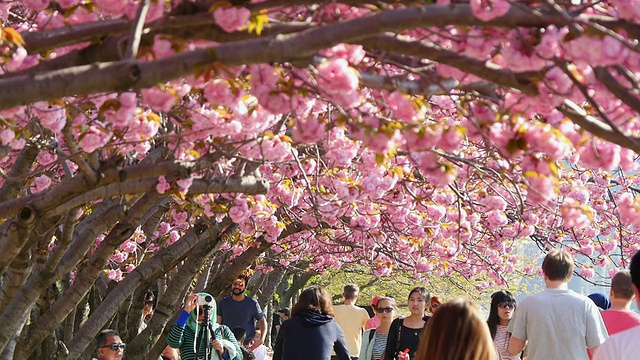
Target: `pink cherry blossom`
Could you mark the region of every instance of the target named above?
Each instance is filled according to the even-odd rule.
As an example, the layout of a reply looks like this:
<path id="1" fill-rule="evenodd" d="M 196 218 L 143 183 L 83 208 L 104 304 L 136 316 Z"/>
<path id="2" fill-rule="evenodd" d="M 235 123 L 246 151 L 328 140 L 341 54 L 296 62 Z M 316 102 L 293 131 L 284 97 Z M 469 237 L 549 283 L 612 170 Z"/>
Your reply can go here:
<path id="1" fill-rule="evenodd" d="M 112 14 L 117 14 L 122 13 L 126 6 L 129 2 L 129 0 L 94 0 L 93 3 L 101 10 L 107 13 Z"/>
<path id="2" fill-rule="evenodd" d="M 171 215 L 171 217 L 173 220 L 174 225 L 178 226 L 187 225 L 188 223 L 189 216 L 187 212 L 185 211 L 178 211 L 172 210 Z"/>
<path id="3" fill-rule="evenodd" d="M 37 158 L 36 158 L 39 164 L 45 166 L 53 163 L 58 160 L 57 159 L 57 155 L 47 151 L 43 151 L 38 154 Z"/>
<path id="4" fill-rule="evenodd" d="M 123 280 L 123 274 L 121 270 L 119 269 L 109 269 L 107 273 L 107 278 L 113 281 L 119 282 Z"/>
<path id="5" fill-rule="evenodd" d="M 592 268 L 581 267 L 579 271 L 580 276 L 581 276 L 588 279 L 593 277 L 595 274 L 594 269 Z"/>
<path id="6" fill-rule="evenodd" d="M 110 260 L 114 262 L 119 264 L 122 263 L 127 260 L 128 256 L 128 254 L 124 252 L 118 251 L 117 251 L 111 256 Z"/>
<path id="7" fill-rule="evenodd" d="M 353 96 L 357 96 L 357 90 L 359 82 L 357 75 L 354 69 L 350 68 L 348 62 L 344 59 L 336 59 L 336 60 L 325 62 L 318 66 L 318 75 L 316 79 L 318 86 L 330 96 L 332 101 L 337 101 L 342 104 L 355 104 Z M 350 107 L 346 105 L 344 107 Z"/>
<path id="8" fill-rule="evenodd" d="M 227 7 L 221 6 L 216 8 L 213 14 L 214 19 L 217 25 L 225 31 L 228 32 L 233 32 L 242 29 L 247 23 L 251 14 L 250 10 L 246 8 L 242 7 Z"/>
<path id="9" fill-rule="evenodd" d="M 37 110 L 36 113 L 40 115 L 40 123 L 46 128 L 50 130 L 55 133 L 60 133 L 66 123 L 66 111 L 64 107 L 59 105 L 48 106 L 43 103 L 38 103 L 34 106 Z"/>
<path id="10" fill-rule="evenodd" d="M 5 129 L 0 132 L 0 137 L 3 146 L 7 146 L 15 137 L 15 134 L 13 130 L 9 129 Z"/>
<path id="11" fill-rule="evenodd" d="M 111 136 L 111 133 L 100 128 L 94 125 L 92 125 L 83 135 L 82 139 L 79 141 L 79 145 L 85 152 L 90 153 L 94 151 L 103 147 L 107 143 Z"/>
<path id="12" fill-rule="evenodd" d="M 151 108 L 155 110 L 166 111 L 170 110 L 176 102 L 176 96 L 167 90 L 162 90 L 156 87 L 146 89 L 141 90 L 142 97 L 142 101 L 148 104 Z"/>
<path id="13" fill-rule="evenodd" d="M 177 241 L 180 239 L 180 235 L 177 230 L 172 230 L 169 234 L 168 238 L 167 239 L 167 243 L 168 245 L 172 245 Z"/>
<path id="14" fill-rule="evenodd" d="M 80 0 L 56 0 L 56 4 L 57 3 L 64 9 L 66 9 L 74 6 L 79 4 L 80 2 Z"/>
<path id="15" fill-rule="evenodd" d="M 36 177 L 31 184 L 30 189 L 32 193 L 37 193 L 42 191 L 46 189 L 50 186 L 52 182 L 50 178 L 49 177 L 45 175 L 41 175 L 41 176 Z"/>
<path id="16" fill-rule="evenodd" d="M 163 194 L 168 190 L 169 190 L 171 186 L 169 183 L 168 184 L 164 175 L 162 175 L 158 178 L 158 182 L 156 186 L 156 189 L 158 193 Z"/>
<path id="17" fill-rule="evenodd" d="M 40 11 L 45 9 L 49 7 L 50 0 L 22 0 L 22 3 L 28 7 L 32 10 L 36 11 Z"/>
<path id="18" fill-rule="evenodd" d="M 135 241 L 132 241 L 128 240 L 130 241 L 126 241 L 121 245 L 119 246 L 120 250 L 126 253 L 132 253 L 136 251 L 137 246 Z"/>
<path id="19" fill-rule="evenodd" d="M 194 178 L 191 177 L 187 178 L 176 181 L 176 183 L 181 190 L 184 194 L 187 194 L 190 187 L 192 185 L 193 179 Z"/>
<path id="20" fill-rule="evenodd" d="M 506 15 L 510 9 L 511 6 L 508 0 L 470 0 L 471 8 L 474 16 L 483 21 L 489 21 L 502 16 Z"/>
<path id="21" fill-rule="evenodd" d="M 251 212 L 249 208 L 247 200 L 241 198 L 237 198 L 232 206 L 229 211 L 229 215 L 234 222 L 239 224 L 243 222 L 251 216 Z"/>

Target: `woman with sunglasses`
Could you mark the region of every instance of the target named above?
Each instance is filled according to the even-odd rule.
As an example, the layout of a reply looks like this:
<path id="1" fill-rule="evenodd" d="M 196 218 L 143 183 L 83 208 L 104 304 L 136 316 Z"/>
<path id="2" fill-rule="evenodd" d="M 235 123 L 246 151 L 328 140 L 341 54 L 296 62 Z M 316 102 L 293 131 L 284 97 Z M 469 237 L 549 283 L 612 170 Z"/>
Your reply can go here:
<path id="1" fill-rule="evenodd" d="M 515 310 L 516 304 L 515 297 L 508 291 L 498 291 L 491 295 L 491 305 L 489 315 L 487 321 L 491 336 L 494 342 L 496 348 L 502 355 L 502 360 L 520 360 L 520 354 L 509 356 L 508 349 L 509 341 L 511 334 L 507 332 L 507 328 Z"/>
<path id="2" fill-rule="evenodd" d="M 389 297 L 378 297 L 376 304 L 374 308 L 380 321 L 380 325 L 374 329 L 366 330 L 362 337 L 362 343 L 358 360 L 380 360 L 385 351 L 390 326 L 396 315 L 396 303 L 394 299 Z"/>

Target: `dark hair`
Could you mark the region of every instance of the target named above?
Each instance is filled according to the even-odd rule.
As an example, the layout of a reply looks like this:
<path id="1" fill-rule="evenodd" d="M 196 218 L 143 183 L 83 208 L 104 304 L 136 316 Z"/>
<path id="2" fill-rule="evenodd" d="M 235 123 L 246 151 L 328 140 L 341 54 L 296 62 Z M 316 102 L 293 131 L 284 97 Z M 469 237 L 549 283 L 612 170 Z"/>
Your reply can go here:
<path id="1" fill-rule="evenodd" d="M 427 323 L 419 341 L 419 346 L 414 360 L 421 360 L 434 359 L 441 360 L 497 360 L 498 356 L 486 324 L 476 306 L 468 300 L 459 298 L 443 304 Z"/>
<path id="2" fill-rule="evenodd" d="M 426 302 L 430 300 L 430 295 L 427 289 L 423 287 L 414 287 L 410 292 L 407 298 L 408 299 L 410 298 L 413 293 L 419 293 L 424 297 L 425 301 Z"/>
<path id="3" fill-rule="evenodd" d="M 571 279 L 574 267 L 574 263 L 573 259 L 569 253 L 565 251 L 557 249 L 551 249 L 545 257 L 542 264 L 542 269 L 546 277 L 551 281 L 564 280 L 569 280 Z"/>
<path id="4" fill-rule="evenodd" d="M 232 330 L 232 332 L 237 341 L 241 344 L 245 340 L 246 336 L 246 330 L 242 327 L 234 327 Z"/>
<path id="5" fill-rule="evenodd" d="M 487 322 L 492 339 L 494 339 L 497 331 L 497 326 L 499 323 L 498 304 L 505 301 L 511 301 L 515 303 L 516 301 L 515 297 L 513 296 L 511 292 L 504 290 L 506 291 L 497 291 L 491 295 L 491 302 L 490 311 L 487 320 Z"/>
<path id="6" fill-rule="evenodd" d="M 613 293 L 616 298 L 628 300 L 632 299 L 634 293 L 631 275 L 629 270 L 621 270 L 615 274 L 611 281 L 611 289 Z"/>
<path id="7" fill-rule="evenodd" d="M 640 251 L 639 251 L 632 257 L 630 265 L 630 271 L 632 282 L 635 285 L 636 289 L 640 291 Z"/>
<path id="8" fill-rule="evenodd" d="M 106 329 L 101 331 L 98 335 L 96 339 L 97 343 L 97 349 L 106 345 L 107 339 L 110 336 L 119 336 L 119 334 L 116 330 L 110 329 Z"/>
<path id="9" fill-rule="evenodd" d="M 353 299 L 358 295 L 359 289 L 358 285 L 354 284 L 348 284 L 344 286 L 343 291 L 343 295 L 345 299 L 350 300 L 348 299 Z"/>
<path id="10" fill-rule="evenodd" d="M 248 283 L 248 276 L 244 275 L 245 274 L 241 274 L 236 277 L 236 280 L 240 279 L 244 281 L 244 282 L 245 287 Z"/>
<path id="11" fill-rule="evenodd" d="M 315 285 L 309 287 L 302 292 L 297 303 L 293 307 L 291 311 L 292 316 L 295 316 L 305 311 L 313 311 L 322 314 L 332 316 L 334 315 L 332 302 L 330 293 L 324 288 L 320 286 Z"/>

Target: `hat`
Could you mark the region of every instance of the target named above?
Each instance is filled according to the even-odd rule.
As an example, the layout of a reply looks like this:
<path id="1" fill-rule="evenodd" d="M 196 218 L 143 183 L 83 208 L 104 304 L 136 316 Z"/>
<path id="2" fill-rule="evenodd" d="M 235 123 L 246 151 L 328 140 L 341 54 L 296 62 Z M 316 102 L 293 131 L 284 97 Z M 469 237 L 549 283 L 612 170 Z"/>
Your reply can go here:
<path id="1" fill-rule="evenodd" d="M 288 308 L 283 308 L 279 310 L 279 312 L 284 314 L 288 317 L 290 317 L 290 309 Z"/>
<path id="2" fill-rule="evenodd" d="M 610 300 L 606 297 L 606 295 L 599 293 L 594 293 L 587 296 L 600 308 L 600 309 L 605 310 L 609 309 L 611 306 Z"/>
<path id="3" fill-rule="evenodd" d="M 382 296 L 375 296 L 372 300 L 371 302 L 371 306 L 376 307 L 377 305 L 377 304 Z"/>

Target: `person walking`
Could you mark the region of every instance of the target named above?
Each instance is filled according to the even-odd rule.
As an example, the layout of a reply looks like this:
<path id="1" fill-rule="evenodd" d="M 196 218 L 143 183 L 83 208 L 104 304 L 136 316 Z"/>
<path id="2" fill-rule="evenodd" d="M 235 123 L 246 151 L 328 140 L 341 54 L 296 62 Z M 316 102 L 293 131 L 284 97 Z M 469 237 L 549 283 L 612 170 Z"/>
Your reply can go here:
<path id="1" fill-rule="evenodd" d="M 628 270 L 621 270 L 613 276 L 611 283 L 610 296 L 611 306 L 608 310 L 601 312 L 604 322 L 610 336 L 636 326 L 640 326 L 640 316 L 631 310 L 631 305 L 634 298 L 634 291 L 630 271 Z"/>
<path id="2" fill-rule="evenodd" d="M 497 291 L 491 295 L 491 301 L 490 310 L 487 321 L 488 327 L 495 346 L 502 356 L 502 360 L 519 360 L 521 354 L 509 355 L 508 350 L 509 341 L 511 336 L 507 329 L 508 329 L 508 325 L 511 320 L 516 307 L 516 300 L 510 291 Z"/>
<path id="3" fill-rule="evenodd" d="M 384 356 L 390 326 L 397 314 L 396 307 L 396 303 L 394 299 L 387 297 L 376 297 L 377 299 L 374 309 L 378 317 L 380 324 L 374 329 L 367 330 L 363 335 L 363 339 L 361 349 L 359 355 L 358 360 L 379 360 Z"/>
<path id="4" fill-rule="evenodd" d="M 404 318 L 398 318 L 394 320 L 390 326 L 389 333 L 385 350 L 385 360 L 393 360 L 398 359 L 403 360 L 407 358 L 413 359 L 417 350 L 421 332 L 427 322 L 424 317 L 428 306 L 428 302 L 430 298 L 429 293 L 424 287 L 416 287 L 410 291 L 408 298 L 408 303 L 410 315 Z"/>
<path id="5" fill-rule="evenodd" d="M 512 335 L 509 342 L 508 355 L 514 355 L 520 353 L 527 344 L 528 349 L 527 354 L 529 360 L 550 360 L 559 359 L 588 360 L 587 347 L 594 353 L 597 349 L 608 337 L 607 331 L 597 306 L 587 297 L 576 293 L 568 289 L 568 283 L 573 275 L 574 261 L 570 254 L 565 251 L 553 249 L 545 256 L 542 265 L 546 289 L 542 292 L 525 297 L 519 304 L 508 326 L 508 330 Z"/>
<path id="6" fill-rule="evenodd" d="M 335 320 L 342 330 L 350 353 L 353 359 L 357 359 L 357 354 L 359 354 L 362 340 L 362 334 L 369 319 L 369 315 L 366 309 L 356 306 L 356 302 L 359 294 L 359 287 L 355 284 L 349 284 L 344 286 L 342 295 L 344 299 L 344 304 L 334 306 Z"/>
<path id="7" fill-rule="evenodd" d="M 302 292 L 298 301 L 291 310 L 291 318 L 283 323 L 277 337 L 272 360 L 331 360 L 331 351 L 335 351 L 339 360 L 350 360 L 349 353 L 342 330 L 333 318 L 334 313 L 329 292 L 320 286 L 311 286 Z"/>

